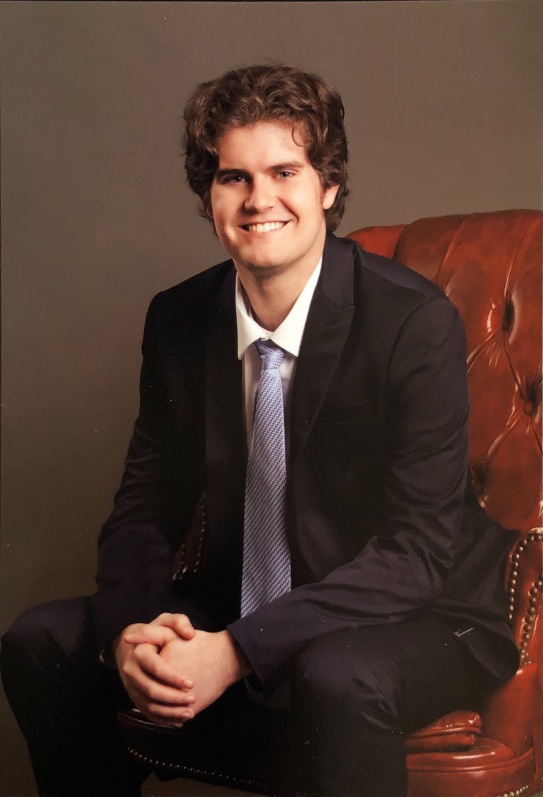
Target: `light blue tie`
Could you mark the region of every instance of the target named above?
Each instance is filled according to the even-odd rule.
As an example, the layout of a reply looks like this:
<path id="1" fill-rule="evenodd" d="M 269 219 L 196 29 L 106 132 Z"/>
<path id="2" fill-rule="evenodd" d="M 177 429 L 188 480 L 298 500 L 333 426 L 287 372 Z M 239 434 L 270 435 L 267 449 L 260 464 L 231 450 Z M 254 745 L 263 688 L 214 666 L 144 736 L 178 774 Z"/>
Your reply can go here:
<path id="1" fill-rule="evenodd" d="M 285 439 L 283 397 L 280 370 L 285 351 L 271 341 L 258 340 L 255 345 L 262 359 L 262 370 L 257 390 L 252 438 L 248 459 L 246 485 L 241 603 L 241 617 L 247 615 L 260 606 L 273 600 L 291 589 L 291 563 L 286 534 L 286 512 L 285 508 L 286 474 Z"/>

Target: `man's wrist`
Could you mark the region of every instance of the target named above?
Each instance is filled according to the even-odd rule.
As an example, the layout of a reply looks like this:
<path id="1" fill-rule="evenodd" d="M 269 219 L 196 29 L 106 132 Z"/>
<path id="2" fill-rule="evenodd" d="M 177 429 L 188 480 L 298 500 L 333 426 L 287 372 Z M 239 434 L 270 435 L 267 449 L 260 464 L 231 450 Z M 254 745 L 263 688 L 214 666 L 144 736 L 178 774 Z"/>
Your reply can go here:
<path id="1" fill-rule="evenodd" d="M 229 631 L 225 630 L 218 633 L 223 637 L 228 653 L 232 669 L 232 683 L 233 683 L 252 674 L 252 669 L 250 664 L 242 649 Z"/>

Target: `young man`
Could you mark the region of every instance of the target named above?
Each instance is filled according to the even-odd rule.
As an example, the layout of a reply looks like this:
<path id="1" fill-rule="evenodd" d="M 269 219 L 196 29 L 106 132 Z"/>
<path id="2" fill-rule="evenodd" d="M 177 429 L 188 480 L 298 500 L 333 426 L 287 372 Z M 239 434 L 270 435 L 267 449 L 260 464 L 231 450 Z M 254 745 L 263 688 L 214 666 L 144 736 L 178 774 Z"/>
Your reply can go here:
<path id="1" fill-rule="evenodd" d="M 115 709 L 131 701 L 150 720 L 181 730 L 197 758 L 243 762 L 263 752 L 279 786 L 320 796 L 395 797 L 406 794 L 404 734 L 453 709 L 477 706 L 487 692 L 512 675 L 519 659 L 507 625 L 501 570 L 512 539 L 480 510 L 467 482 L 468 410 L 464 334 L 457 310 L 436 287 L 410 270 L 333 236 L 347 197 L 347 150 L 341 98 L 323 79 L 287 66 L 256 66 L 233 71 L 198 87 L 185 109 L 187 178 L 230 259 L 155 297 L 149 309 L 144 333 L 140 409 L 115 507 L 100 536 L 97 595 L 45 605 L 23 615 L 6 635 L 3 648 L 4 683 L 31 751 L 40 795 L 135 794 L 141 776 L 128 761 L 115 731 Z M 202 499 L 206 517 L 199 572 L 189 580 L 172 581 L 174 556 Z M 282 781 L 294 752 L 296 784 Z"/>

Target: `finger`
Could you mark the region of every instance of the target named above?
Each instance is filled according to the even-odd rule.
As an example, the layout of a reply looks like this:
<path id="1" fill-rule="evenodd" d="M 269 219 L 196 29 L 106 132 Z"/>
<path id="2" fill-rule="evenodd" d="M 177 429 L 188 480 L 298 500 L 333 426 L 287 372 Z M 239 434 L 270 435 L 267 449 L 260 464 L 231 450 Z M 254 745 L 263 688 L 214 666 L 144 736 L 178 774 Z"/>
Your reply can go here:
<path id="1" fill-rule="evenodd" d="M 179 697 L 187 697 L 187 691 L 193 687 L 193 683 L 181 675 L 158 654 L 155 647 L 149 644 L 141 644 L 136 647 L 134 651 L 134 658 L 142 672 L 154 684 L 168 689 L 173 693 L 178 693 Z"/>
<path id="2" fill-rule="evenodd" d="M 193 719 L 195 715 L 195 711 L 191 708 L 180 706 L 167 705 L 150 701 L 144 694 L 133 688 L 131 691 L 130 696 L 134 704 L 143 714 L 154 722 L 161 724 L 171 724 L 179 727 L 188 720 Z"/>
<path id="3" fill-rule="evenodd" d="M 152 663 L 158 656 L 154 647 L 150 645 L 139 645 L 134 650 L 133 654 L 123 662 L 119 670 L 123 683 L 129 694 L 134 687 L 148 696 L 157 695 L 156 699 L 161 702 L 171 702 L 179 704 L 189 704 L 194 702 L 194 697 L 186 686 L 184 679 L 178 678 L 182 686 L 173 685 L 148 671 L 153 670 L 160 675 L 160 668 L 153 668 Z M 144 654 L 147 649 L 147 656 Z"/>
<path id="4" fill-rule="evenodd" d="M 191 708 L 195 701 L 195 696 L 166 686 L 148 677 L 142 672 L 130 673 L 127 685 L 127 690 L 132 699 L 137 703 L 139 709 L 141 703 L 147 708 L 151 704 L 166 706 L 180 711 Z"/>
<path id="5" fill-rule="evenodd" d="M 175 631 L 176 634 L 181 637 L 188 640 L 193 638 L 195 634 L 195 630 L 188 616 L 184 614 L 163 613 L 156 618 L 152 623 L 167 627 Z"/>
<path id="6" fill-rule="evenodd" d="M 194 718 L 196 712 L 191 705 L 180 705 L 167 703 L 151 698 L 143 691 L 138 687 L 133 685 L 130 696 L 140 710 L 144 710 L 147 714 L 151 713 L 156 716 L 171 719 L 185 720 Z"/>
<path id="7" fill-rule="evenodd" d="M 176 728 L 181 728 L 186 721 L 193 717 L 174 716 L 170 717 L 165 716 L 154 706 L 150 707 L 140 695 L 131 696 L 134 704 L 147 719 L 159 725 Z"/>
<path id="8" fill-rule="evenodd" d="M 136 645 L 146 643 L 150 643 L 157 646 L 162 647 L 172 640 L 179 638 L 179 635 L 172 629 L 168 627 L 149 624 L 142 629 L 128 631 L 123 634 L 123 640 L 128 643 Z"/>
<path id="9" fill-rule="evenodd" d="M 147 712 L 153 716 L 154 721 L 169 721 L 184 722 L 195 717 L 195 711 L 188 709 L 169 706 L 165 706 L 161 704 L 152 703 L 148 703 L 146 709 Z"/>

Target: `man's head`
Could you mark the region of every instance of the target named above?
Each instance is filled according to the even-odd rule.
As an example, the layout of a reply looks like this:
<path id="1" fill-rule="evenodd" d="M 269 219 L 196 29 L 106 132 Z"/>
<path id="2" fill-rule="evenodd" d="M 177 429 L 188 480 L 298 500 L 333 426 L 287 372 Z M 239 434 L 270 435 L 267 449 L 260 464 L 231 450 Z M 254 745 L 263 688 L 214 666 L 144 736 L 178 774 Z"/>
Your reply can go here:
<path id="1" fill-rule="evenodd" d="M 347 192 L 347 170 L 348 150 L 343 120 L 344 108 L 339 94 L 320 77 L 286 65 L 256 65 L 230 71 L 215 79 L 199 85 L 187 103 L 185 110 L 185 165 L 189 186 L 201 199 L 201 211 L 205 217 L 211 218 L 211 188 L 218 166 L 218 141 L 228 129 L 252 125 L 264 121 L 284 124 L 301 135 L 309 161 L 319 175 L 323 189 L 339 186 L 333 205 L 325 211 L 327 230 L 334 231 L 342 218 Z"/>

